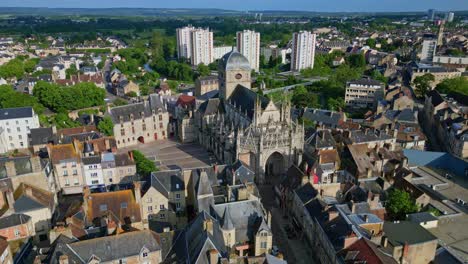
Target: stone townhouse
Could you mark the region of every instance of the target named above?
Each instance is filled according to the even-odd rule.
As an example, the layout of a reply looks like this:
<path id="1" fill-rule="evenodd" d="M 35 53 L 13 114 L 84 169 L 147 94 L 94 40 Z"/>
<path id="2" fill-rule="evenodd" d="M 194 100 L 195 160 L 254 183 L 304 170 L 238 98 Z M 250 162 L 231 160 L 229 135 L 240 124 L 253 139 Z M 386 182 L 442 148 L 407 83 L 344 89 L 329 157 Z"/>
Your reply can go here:
<path id="1" fill-rule="evenodd" d="M 142 205 L 143 219 L 144 223 L 150 220 L 153 220 L 157 222 L 167 223 L 174 227 L 181 227 L 185 225 L 187 220 L 186 213 L 186 200 L 185 183 L 181 170 L 173 170 L 171 171 L 166 171 L 156 172 L 151 175 L 151 182 L 149 188 L 142 196 Z"/>
<path id="2" fill-rule="evenodd" d="M 104 181 L 105 186 L 122 183 L 124 180 L 126 183 L 127 176 L 132 176 L 136 174 L 136 165 L 133 156 L 132 152 L 127 153 L 102 153 L 102 159 L 101 164 Z"/>
<path id="3" fill-rule="evenodd" d="M 18 149 L 25 149 L 29 147 L 29 140 L 30 130 L 39 127 L 39 120 L 38 116 L 35 112 L 32 107 L 22 107 L 20 108 L 6 108 L 0 109 L 0 153 L 4 153 Z"/>
<path id="4" fill-rule="evenodd" d="M 47 160 L 41 160 L 39 156 L 26 156 L 8 157 L 0 158 L 0 181 L 4 181 L 6 180 L 10 181 L 14 190 L 22 183 L 30 184 L 45 190 L 48 190 L 54 193 L 56 192 L 55 177 L 51 162 Z"/>
<path id="5" fill-rule="evenodd" d="M 130 263 L 134 264 L 157 263 L 162 263 L 161 240 L 159 235 L 149 230 L 136 231 L 115 235 L 81 241 L 62 236 L 53 243 L 45 259 L 40 263 L 61 264 L 74 263 L 78 264 L 93 263 Z"/>
<path id="6" fill-rule="evenodd" d="M 13 195 L 10 191 L 6 193 L 8 202 L 7 212 L 10 213 L 23 214 L 30 217 L 31 224 L 34 229 L 34 237 L 35 241 L 43 241 L 48 239 L 48 233 L 51 227 L 51 222 L 57 203 L 57 199 L 55 194 L 27 184 L 21 184 L 15 191 Z"/>
<path id="7" fill-rule="evenodd" d="M 165 106 L 158 95 L 152 94 L 148 100 L 138 103 L 115 107 L 108 109 L 108 112 L 114 124 L 113 132 L 118 148 L 134 146 L 140 143 L 151 142 L 160 139 L 164 139 L 168 137 L 169 127 L 169 115 Z"/>
<path id="8" fill-rule="evenodd" d="M 24 239 L 35 236 L 35 230 L 32 222 L 32 218 L 28 215 L 19 213 L 16 213 L 11 215 L 0 218 L 0 236 L 4 238 L 8 241 L 13 241 L 15 240 Z"/>
<path id="9" fill-rule="evenodd" d="M 53 145 L 49 145 L 47 146 L 50 159 L 52 163 L 55 173 L 57 189 L 59 191 L 66 195 L 69 194 L 75 194 L 82 193 L 83 187 L 85 183 L 84 181 L 82 163 L 81 159 L 82 145 L 77 141 L 73 141 L 73 144 Z"/>

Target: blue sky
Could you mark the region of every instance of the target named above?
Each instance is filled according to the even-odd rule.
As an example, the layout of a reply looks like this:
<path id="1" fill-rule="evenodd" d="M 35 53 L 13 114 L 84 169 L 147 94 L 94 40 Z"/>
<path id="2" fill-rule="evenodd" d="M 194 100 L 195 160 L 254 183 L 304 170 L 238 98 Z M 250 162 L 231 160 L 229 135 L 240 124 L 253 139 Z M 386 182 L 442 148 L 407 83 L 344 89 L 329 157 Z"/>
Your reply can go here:
<path id="1" fill-rule="evenodd" d="M 443 11 L 454 10 L 468 10 L 468 0 L 171 0 L 97 0 L 0 0 L 0 6 L 19 7 L 78 7 L 87 8 L 122 7 L 174 8 L 217 8 L 239 10 L 298 10 L 339 12 L 370 11 L 423 11 L 432 8 Z"/>

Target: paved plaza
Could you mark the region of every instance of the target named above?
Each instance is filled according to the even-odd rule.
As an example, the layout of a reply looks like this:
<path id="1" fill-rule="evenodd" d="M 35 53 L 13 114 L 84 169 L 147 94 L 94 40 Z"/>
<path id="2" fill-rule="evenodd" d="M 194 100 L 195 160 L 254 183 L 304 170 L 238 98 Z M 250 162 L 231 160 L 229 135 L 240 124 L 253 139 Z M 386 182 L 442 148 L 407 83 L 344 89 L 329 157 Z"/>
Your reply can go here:
<path id="1" fill-rule="evenodd" d="M 183 144 L 170 139 L 165 140 L 160 140 L 131 147 L 121 149 L 120 151 L 139 150 L 148 158 L 155 161 L 156 165 L 162 170 L 176 169 L 181 168 L 186 169 L 212 165 L 217 162 L 212 154 L 199 145 L 194 143 Z"/>

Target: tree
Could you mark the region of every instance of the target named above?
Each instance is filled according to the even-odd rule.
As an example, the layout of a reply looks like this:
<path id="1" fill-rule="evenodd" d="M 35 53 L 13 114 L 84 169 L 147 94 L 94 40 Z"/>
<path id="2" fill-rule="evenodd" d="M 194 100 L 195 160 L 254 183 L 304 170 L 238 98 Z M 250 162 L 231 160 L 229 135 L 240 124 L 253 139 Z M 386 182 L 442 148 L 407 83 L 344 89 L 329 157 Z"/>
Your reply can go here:
<path id="1" fill-rule="evenodd" d="M 376 40 L 371 38 L 370 38 L 366 40 L 366 45 L 367 45 L 372 48 L 375 48 L 376 46 Z"/>
<path id="2" fill-rule="evenodd" d="M 388 193 L 388 197 L 386 203 L 386 209 L 389 214 L 390 218 L 394 220 L 404 220 L 407 214 L 413 213 L 418 211 L 418 207 L 410 196 L 410 194 L 402 190 L 397 189 L 393 189 Z"/>
<path id="3" fill-rule="evenodd" d="M 154 172 L 158 170 L 153 161 L 150 160 L 145 157 L 144 154 L 137 150 L 133 150 L 132 153 L 133 153 L 133 157 L 135 161 L 137 170 L 137 173 L 142 176 L 145 177 L 149 176 L 152 172 Z"/>
<path id="4" fill-rule="evenodd" d="M 111 118 L 109 116 L 105 116 L 98 124 L 98 127 L 99 131 L 107 136 L 113 136 L 113 129 L 114 125 Z"/>
<path id="5" fill-rule="evenodd" d="M 333 98 L 331 97 L 327 99 L 327 108 L 330 110 L 339 111 L 345 108 L 345 103 L 343 98 L 341 97 Z"/>
<path id="6" fill-rule="evenodd" d="M 38 100 L 34 97 L 27 94 L 21 93 L 16 91 L 9 85 L 0 85 L 0 108 L 9 108 L 24 107 L 31 106 L 36 112 L 40 114 L 44 111 L 44 106 L 40 104 Z"/>
<path id="7" fill-rule="evenodd" d="M 416 77 L 413 82 L 413 85 L 416 87 L 415 92 L 418 97 L 423 97 L 431 88 L 431 84 L 435 79 L 434 75 L 428 73 L 421 76 Z"/>
<path id="8" fill-rule="evenodd" d="M 197 71 L 200 77 L 201 76 L 209 76 L 211 72 L 210 71 L 209 67 L 202 63 L 197 66 Z"/>
<path id="9" fill-rule="evenodd" d="M 66 78 L 69 79 L 71 78 L 71 76 L 75 75 L 79 72 L 78 71 L 75 64 L 71 64 L 70 67 L 71 68 L 66 69 Z"/>
<path id="10" fill-rule="evenodd" d="M 124 100 L 120 98 L 118 98 L 114 100 L 113 103 L 114 106 L 120 106 L 129 104 L 127 102 L 127 101 Z"/>
<path id="11" fill-rule="evenodd" d="M 468 96 L 468 80 L 464 77 L 458 77 L 456 78 L 446 79 L 441 82 L 436 86 L 436 90 L 440 92 L 440 93 L 444 93 L 449 94 L 447 93 L 455 92 L 463 94 Z"/>
<path id="12" fill-rule="evenodd" d="M 13 59 L 1 66 L 0 67 L 0 77 L 5 78 L 12 78 L 14 77 L 18 79 L 22 77 L 24 74 L 24 67 L 23 63 L 24 62 L 19 59 Z"/>
<path id="13" fill-rule="evenodd" d="M 30 59 L 24 62 L 24 71 L 28 73 L 32 73 L 35 69 L 35 67 L 39 61 L 39 59 L 35 58 L 34 59 Z"/>
<path id="14" fill-rule="evenodd" d="M 352 67 L 361 68 L 366 66 L 366 61 L 364 55 L 365 54 L 352 54 L 348 56 L 346 60 L 348 64 Z"/>
<path id="15" fill-rule="evenodd" d="M 300 85 L 294 89 L 293 94 L 291 100 L 294 105 L 298 107 L 312 107 L 316 108 L 320 107 L 319 100 L 317 94 L 308 92 L 306 88 L 304 86 Z"/>
<path id="16" fill-rule="evenodd" d="M 386 84 L 387 84 L 388 80 L 388 78 L 381 74 L 382 73 L 378 70 L 373 70 L 370 75 L 371 78 L 382 82 Z"/>

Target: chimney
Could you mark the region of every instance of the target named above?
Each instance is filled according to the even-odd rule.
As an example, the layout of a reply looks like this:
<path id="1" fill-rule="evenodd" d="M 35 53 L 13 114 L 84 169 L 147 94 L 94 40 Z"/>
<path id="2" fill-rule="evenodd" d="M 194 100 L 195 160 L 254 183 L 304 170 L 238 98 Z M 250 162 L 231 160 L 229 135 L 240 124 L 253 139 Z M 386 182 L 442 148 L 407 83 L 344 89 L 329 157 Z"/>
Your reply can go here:
<path id="1" fill-rule="evenodd" d="M 89 197 L 91 193 L 89 187 L 87 186 L 86 185 L 83 189 L 83 206 L 82 206 L 84 211 L 86 212 L 88 209 L 88 199 L 90 199 L 90 197 Z"/>
<path id="2" fill-rule="evenodd" d="M 105 141 L 105 147 L 107 151 L 110 151 L 111 149 L 110 142 L 109 138 L 106 138 Z"/>
<path id="3" fill-rule="evenodd" d="M 213 235 L 213 223 L 211 218 L 204 220 L 204 227 L 205 231 L 212 235 Z"/>
<path id="4" fill-rule="evenodd" d="M 24 194 L 25 194 L 30 197 L 31 197 L 33 196 L 32 187 L 27 185 L 24 185 Z"/>
<path id="5" fill-rule="evenodd" d="M 57 132 L 57 128 L 54 124 L 52 127 L 52 132 L 54 136 Z"/>
<path id="6" fill-rule="evenodd" d="M 367 223 L 368 223 L 369 219 L 368 220 L 368 215 L 366 214 L 364 214 L 363 217 L 364 222 Z"/>
<path id="7" fill-rule="evenodd" d="M 381 243 L 382 247 L 386 248 L 388 245 L 388 240 L 387 236 L 382 236 L 382 238 Z"/>
<path id="8" fill-rule="evenodd" d="M 13 209 L 13 208 L 15 201 L 13 193 L 13 191 L 9 190 L 7 191 L 6 192 L 6 196 L 9 208 L 12 209 Z"/>
<path id="9" fill-rule="evenodd" d="M 134 152 L 130 151 L 128 153 L 131 160 L 134 161 L 134 158 L 133 153 Z"/>
<path id="10" fill-rule="evenodd" d="M 405 260 L 407 259 L 409 251 L 409 246 L 408 242 L 405 242 L 405 243 L 403 247 L 403 252 L 402 257 L 403 263 L 407 262 Z"/>
<path id="11" fill-rule="evenodd" d="M 135 198 L 136 202 L 140 204 L 141 202 L 141 183 L 137 181 L 135 183 L 134 181 L 134 186 Z"/>
<path id="12" fill-rule="evenodd" d="M 393 136 L 395 138 L 397 138 L 398 134 L 398 129 L 394 129 Z"/>
<path id="13" fill-rule="evenodd" d="M 107 111 L 110 115 L 111 112 L 111 109 L 110 104 L 107 104 Z"/>
<path id="14" fill-rule="evenodd" d="M 90 123 L 93 124 L 94 124 L 94 114 L 90 114 Z"/>
<path id="15" fill-rule="evenodd" d="M 219 257 L 218 256 L 218 251 L 216 249 L 213 249 L 209 250 L 209 264 L 218 264 Z"/>
<path id="16" fill-rule="evenodd" d="M 267 214 L 267 223 L 270 228 L 272 227 L 272 216 L 270 211 L 268 211 Z"/>
<path id="17" fill-rule="evenodd" d="M 69 264 L 69 259 L 67 255 L 61 255 L 59 258 L 59 264 Z"/>

